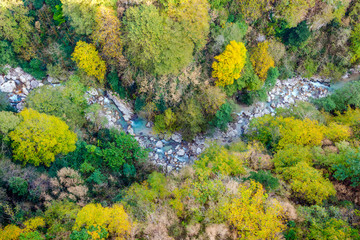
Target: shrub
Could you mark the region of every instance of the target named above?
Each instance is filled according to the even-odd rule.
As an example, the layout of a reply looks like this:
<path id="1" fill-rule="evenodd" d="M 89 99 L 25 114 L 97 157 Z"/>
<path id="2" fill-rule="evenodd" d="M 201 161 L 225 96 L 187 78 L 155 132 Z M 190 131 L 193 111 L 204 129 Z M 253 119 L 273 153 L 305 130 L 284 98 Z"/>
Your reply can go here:
<path id="1" fill-rule="evenodd" d="M 23 162 L 23 164 L 29 163 L 37 166 L 41 164 L 48 166 L 54 161 L 57 154 L 66 154 L 75 150 L 76 135 L 68 129 L 66 123 L 56 117 L 43 114 L 31 109 L 25 109 L 19 114 L 24 120 L 8 135 L 12 140 L 13 154 L 15 160 L 19 160 Z"/>
<path id="2" fill-rule="evenodd" d="M 246 53 L 247 51 L 243 43 L 239 43 L 235 41 L 231 41 L 229 45 L 227 45 L 225 51 L 221 54 L 215 57 L 215 61 L 212 66 L 213 69 L 212 76 L 217 79 L 216 84 L 218 86 L 224 86 L 233 84 L 234 80 L 239 78 L 242 70 L 244 68 L 246 59 Z"/>
<path id="3" fill-rule="evenodd" d="M 311 204 L 319 204 L 331 196 L 336 194 L 335 188 L 329 180 L 324 178 L 319 170 L 312 168 L 306 161 L 301 161 L 294 166 L 285 169 L 282 175 L 283 178 L 288 181 L 295 197 L 302 199 Z"/>
<path id="4" fill-rule="evenodd" d="M 336 90 L 330 95 L 324 98 L 313 100 L 314 104 L 320 109 L 322 109 L 328 112 L 338 111 L 342 112 L 348 109 L 348 106 L 360 107 L 360 81 L 353 81 L 355 82 L 350 82 L 345 84 L 342 88 Z"/>
<path id="5" fill-rule="evenodd" d="M 211 123 L 216 127 L 223 131 L 226 131 L 227 129 L 228 123 L 233 121 L 232 112 L 233 114 L 233 108 L 231 104 L 227 101 L 228 102 L 224 103 L 216 113 Z"/>
<path id="6" fill-rule="evenodd" d="M 261 170 L 257 172 L 250 172 L 250 176 L 246 179 L 249 180 L 253 180 L 260 183 L 267 191 L 273 191 L 279 188 L 280 184 L 279 185 L 279 180 L 275 177 L 268 171 Z"/>
<path id="7" fill-rule="evenodd" d="M 294 167 L 296 165 L 300 162 L 305 162 L 309 164 L 311 167 L 312 163 L 312 154 L 310 150 L 310 148 L 291 144 L 285 147 L 285 148 L 280 150 L 276 152 L 273 159 L 276 173 L 277 172 L 282 172 L 286 170 L 286 168 L 290 167 Z"/>
<path id="8" fill-rule="evenodd" d="M 17 195 L 21 197 L 26 196 L 28 192 L 28 182 L 22 178 L 18 177 L 12 177 L 9 181 L 9 186 L 12 192 Z"/>
<path id="9" fill-rule="evenodd" d="M 255 182 L 251 182 L 250 187 L 240 186 L 239 190 L 240 194 L 239 198 L 232 199 L 228 207 L 229 211 L 227 217 L 230 223 L 236 228 L 241 239 L 270 239 L 274 238 L 286 228 L 282 220 L 282 208 L 278 202 L 276 201 L 270 205 L 265 205 L 266 196 L 262 187 L 261 184 Z"/>
<path id="10" fill-rule="evenodd" d="M 344 221 L 339 219 L 331 218 L 331 219 L 325 222 L 320 223 L 316 224 L 312 224 L 310 227 L 310 233 L 308 234 L 308 238 L 313 239 L 330 239 L 335 237 L 338 239 L 360 239 L 358 230 L 351 228 L 348 223 Z"/>
<path id="11" fill-rule="evenodd" d="M 358 23 L 354 28 L 352 32 L 350 37 L 350 41 L 351 45 L 350 44 L 351 58 L 351 62 L 356 63 L 360 58 L 360 23 Z"/>
<path id="12" fill-rule="evenodd" d="M 21 120 L 18 116 L 11 112 L 1 111 L 0 112 L 0 133 L 6 136 L 10 131 L 14 130 Z"/>
<path id="13" fill-rule="evenodd" d="M 325 137 L 334 142 L 339 142 L 345 140 L 346 140 L 350 137 L 351 133 L 351 131 L 350 127 L 332 122 L 326 127 L 325 132 Z"/>
<path id="14" fill-rule="evenodd" d="M 212 173 L 216 173 L 224 175 L 230 175 L 234 176 L 239 175 L 245 173 L 245 170 L 243 166 L 243 161 L 227 150 L 225 148 L 215 144 L 206 149 L 201 155 L 198 161 L 195 162 L 194 168 L 196 171 L 201 170 L 209 174 Z"/>
<path id="15" fill-rule="evenodd" d="M 306 21 L 302 21 L 300 24 L 295 27 L 290 28 L 285 30 L 282 34 L 282 40 L 285 45 L 288 45 L 298 47 L 307 40 L 310 36 L 310 32 L 308 27 Z"/>
<path id="16" fill-rule="evenodd" d="M 335 179 L 342 181 L 349 180 L 351 181 L 352 185 L 352 186 L 356 186 L 360 185 L 360 153 L 357 151 L 351 150 L 349 150 L 344 153 L 343 159 L 346 160 L 342 163 L 333 165 L 334 173 L 333 175 Z"/>
<path id="17" fill-rule="evenodd" d="M 16 64 L 16 59 L 15 54 L 12 47 L 8 41 L 0 41 L 0 67 L 3 65 L 10 64 L 8 65 L 15 66 Z"/>

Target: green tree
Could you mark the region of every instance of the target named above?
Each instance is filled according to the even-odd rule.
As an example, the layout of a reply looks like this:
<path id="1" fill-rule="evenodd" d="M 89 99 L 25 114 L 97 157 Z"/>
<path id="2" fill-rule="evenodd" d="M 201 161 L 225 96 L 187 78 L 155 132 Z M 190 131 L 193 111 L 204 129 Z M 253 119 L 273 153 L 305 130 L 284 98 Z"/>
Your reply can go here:
<path id="1" fill-rule="evenodd" d="M 61 0 L 64 15 L 70 19 L 71 26 L 72 25 L 77 33 L 80 34 L 90 35 L 93 31 L 95 27 L 96 23 L 95 22 L 95 18 L 96 12 L 99 6 L 102 6 L 115 8 L 117 2 L 113 0 Z"/>
<path id="2" fill-rule="evenodd" d="M 24 59 L 29 60 L 34 54 L 34 50 L 31 44 L 31 34 L 33 33 L 34 29 L 30 23 L 32 22 L 32 18 L 28 16 L 28 9 L 24 5 L 22 0 L 2 0 L 0 3 L 0 38 L 3 38 L 7 40 L 12 41 L 12 47 L 16 53 L 21 53 Z"/>
<path id="3" fill-rule="evenodd" d="M 31 91 L 26 100 L 26 104 L 28 108 L 31 108 L 39 112 L 58 117 L 64 121 L 73 129 L 77 126 L 81 127 L 85 122 L 84 110 L 86 105 L 84 97 L 82 100 L 76 101 L 66 94 L 68 93 L 68 86 L 55 87 L 49 86 L 44 86 Z M 85 93 L 79 89 L 81 89 L 81 85 L 80 85 L 77 92 L 79 95 L 76 97 L 82 97 Z M 71 88 L 71 90 L 77 91 L 76 90 Z"/>
<path id="4" fill-rule="evenodd" d="M 75 145 L 77 138 L 75 133 L 71 132 L 65 122 L 56 117 L 43 114 L 31 109 L 25 109 L 19 114 L 23 121 L 9 135 L 12 141 L 13 155 L 14 159 L 22 161 L 24 165 L 28 163 L 38 166 L 41 164 L 48 166 L 54 161 L 57 154 L 66 154 L 75 150 Z"/>
<path id="5" fill-rule="evenodd" d="M 207 0 L 168 0 L 166 4 L 167 6 L 166 12 L 169 16 L 177 21 L 181 24 L 184 29 L 184 33 L 193 41 L 196 49 L 198 50 L 202 49 L 205 45 L 207 41 L 207 37 L 209 33 L 209 24 L 210 20 L 209 11 L 210 6 Z"/>
<path id="6" fill-rule="evenodd" d="M 126 53 L 130 60 L 137 66 L 147 71 L 156 75 L 160 75 L 172 73 L 177 73 L 182 68 L 189 64 L 192 58 L 192 54 L 195 46 L 182 30 L 181 24 L 175 22 L 171 19 L 160 13 L 153 4 L 148 6 L 142 5 L 138 7 L 131 7 L 127 10 L 123 21 L 125 27 L 124 32 L 126 32 Z"/>

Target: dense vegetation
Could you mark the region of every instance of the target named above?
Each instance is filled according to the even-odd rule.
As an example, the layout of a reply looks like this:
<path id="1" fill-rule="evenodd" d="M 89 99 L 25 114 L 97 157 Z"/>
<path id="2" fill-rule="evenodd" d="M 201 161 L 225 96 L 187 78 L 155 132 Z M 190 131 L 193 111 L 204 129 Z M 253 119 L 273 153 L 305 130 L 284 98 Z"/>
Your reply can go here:
<path id="1" fill-rule="evenodd" d="M 234 118 L 234 110 L 239 103 L 249 105 L 267 99 L 267 93 L 274 88 L 277 79 L 284 80 L 299 75 L 309 78 L 316 75 L 336 82 L 351 68 L 360 63 L 360 0 L 316 0 L 277 1 L 259 0 L 152 0 L 148 1 L 86 0 L 0 0 L 0 76 L 6 75 L 11 67 L 20 67 L 39 80 L 49 77 L 59 85 L 46 85 L 33 90 L 27 96 L 24 110 L 18 112 L 8 103 L 6 95 L 0 92 L 0 240 L 89 239 L 359 239 L 360 201 L 360 81 L 347 83 L 331 95 L 308 103 L 299 101 L 289 109 L 278 109 L 276 114 L 251 119 L 247 133 L 240 140 L 224 146 L 213 141 L 192 165 L 165 175 L 162 169 L 147 161 L 148 150 L 141 147 L 136 138 L 118 130 L 105 128 L 106 120 L 99 114 L 100 104 L 88 105 L 85 92 L 93 87 L 111 90 L 132 103 L 137 114 L 154 124 L 153 131 L 163 136 L 179 131 L 185 140 L 192 141 L 198 133 L 211 133 L 215 127 L 225 132 Z"/>

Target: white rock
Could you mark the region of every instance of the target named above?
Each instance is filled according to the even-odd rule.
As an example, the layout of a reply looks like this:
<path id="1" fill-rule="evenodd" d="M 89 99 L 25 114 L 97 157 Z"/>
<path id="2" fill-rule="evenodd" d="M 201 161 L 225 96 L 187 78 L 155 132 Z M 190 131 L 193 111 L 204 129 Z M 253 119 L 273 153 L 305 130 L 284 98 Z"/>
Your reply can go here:
<path id="1" fill-rule="evenodd" d="M 10 81 L 3 83 L 0 87 L 0 91 L 2 92 L 6 92 L 8 93 L 13 92 L 16 87 L 15 81 Z"/>
<path id="2" fill-rule="evenodd" d="M 4 77 L 0 75 L 0 85 L 1 85 L 5 82 L 5 78 Z"/>
<path id="3" fill-rule="evenodd" d="M 172 149 L 171 149 L 167 152 L 170 156 L 173 152 Z"/>
<path id="4" fill-rule="evenodd" d="M 180 149 L 177 153 L 178 156 L 184 156 L 185 154 L 185 150 L 184 149 Z"/>
<path id="5" fill-rule="evenodd" d="M 162 148 L 163 146 L 163 145 L 162 141 L 158 141 L 156 144 L 157 149 L 158 148 Z"/>
<path id="6" fill-rule="evenodd" d="M 91 88 L 91 89 L 88 90 L 90 91 L 87 91 L 88 94 L 92 96 L 98 96 L 98 93 L 96 89 L 95 88 Z"/>
<path id="7" fill-rule="evenodd" d="M 172 170 L 173 172 L 173 167 L 170 165 L 168 165 L 167 167 L 167 171 L 169 174 Z"/>
<path id="8" fill-rule="evenodd" d="M 178 143 L 181 143 L 182 139 L 182 136 L 180 134 L 174 133 L 171 137 L 172 140 Z"/>
<path id="9" fill-rule="evenodd" d="M 26 83 L 27 79 L 24 75 L 20 75 L 19 79 L 22 83 Z"/>
<path id="10" fill-rule="evenodd" d="M 131 136 L 135 136 L 135 134 L 133 128 L 129 128 L 131 129 L 128 129 L 128 134 L 133 135 Z"/>
<path id="11" fill-rule="evenodd" d="M 151 123 L 149 122 L 147 122 L 146 125 L 147 128 L 151 128 Z"/>
<path id="12" fill-rule="evenodd" d="M 196 150 L 196 154 L 201 154 L 202 151 L 201 148 L 197 148 Z"/>
<path id="13" fill-rule="evenodd" d="M 35 80 L 34 80 L 32 81 L 31 81 L 30 85 L 32 89 L 39 87 L 39 82 Z"/>
<path id="14" fill-rule="evenodd" d="M 130 105 L 123 100 L 119 98 L 116 94 L 109 91 L 107 92 L 109 99 L 111 99 L 119 110 L 123 113 L 123 117 L 125 121 L 129 121 L 132 117 L 134 113 Z"/>
<path id="15" fill-rule="evenodd" d="M 25 88 L 27 87 L 22 87 L 22 90 L 23 94 L 28 95 L 29 93 L 27 89 Z"/>

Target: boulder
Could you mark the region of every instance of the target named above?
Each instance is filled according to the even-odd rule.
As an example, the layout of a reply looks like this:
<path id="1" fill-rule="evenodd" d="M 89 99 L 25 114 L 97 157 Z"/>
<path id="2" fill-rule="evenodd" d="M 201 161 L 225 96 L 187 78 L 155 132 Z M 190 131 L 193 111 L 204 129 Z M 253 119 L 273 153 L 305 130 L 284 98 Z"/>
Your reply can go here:
<path id="1" fill-rule="evenodd" d="M 182 136 L 180 134 L 176 133 L 174 133 L 171 137 L 172 140 L 178 143 L 181 143 L 182 139 Z"/>
<path id="2" fill-rule="evenodd" d="M 185 150 L 184 149 L 180 149 L 179 151 L 178 149 L 177 155 L 180 156 L 184 156 L 185 154 Z"/>
<path id="3" fill-rule="evenodd" d="M 156 146 L 158 148 L 162 148 L 163 146 L 163 145 L 162 141 L 157 141 Z"/>
<path id="4" fill-rule="evenodd" d="M 132 109 L 130 105 L 123 100 L 119 98 L 116 94 L 109 91 L 108 90 L 107 94 L 109 98 L 110 99 L 111 99 L 119 110 L 120 111 L 122 112 L 124 120 L 127 121 L 128 121 L 132 118 L 134 114 Z"/>
<path id="5" fill-rule="evenodd" d="M 4 77 L 0 75 L 0 84 L 1 86 L 4 82 L 5 84 L 5 78 Z"/>
<path id="6" fill-rule="evenodd" d="M 0 86 L 0 90 L 1 92 L 5 92 L 9 93 L 14 91 L 16 87 L 15 81 L 9 81 L 4 83 Z"/>

